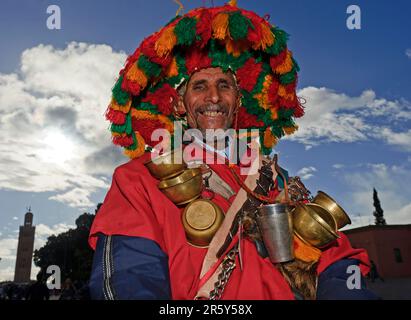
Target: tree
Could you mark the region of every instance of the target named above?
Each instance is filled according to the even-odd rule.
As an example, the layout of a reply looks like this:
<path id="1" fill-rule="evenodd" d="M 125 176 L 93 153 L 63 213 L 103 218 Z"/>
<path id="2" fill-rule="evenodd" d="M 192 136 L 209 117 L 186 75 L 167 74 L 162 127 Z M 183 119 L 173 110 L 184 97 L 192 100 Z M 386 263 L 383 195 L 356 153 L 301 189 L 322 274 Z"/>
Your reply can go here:
<path id="1" fill-rule="evenodd" d="M 82 281 L 88 281 L 91 271 L 93 256 L 93 251 L 88 244 L 88 237 L 95 214 L 84 213 L 75 220 L 76 227 L 58 235 L 53 235 L 48 238 L 46 244 L 41 248 L 34 251 L 34 261 L 35 265 L 41 268 L 40 273 L 45 274 L 48 266 L 53 265 L 60 266 L 62 279 L 69 278 Z M 102 204 L 100 202 L 94 212 L 97 213 Z"/>
<path id="2" fill-rule="evenodd" d="M 375 217 L 375 225 L 386 225 L 386 222 L 383 215 L 383 209 L 381 208 L 381 204 L 379 198 L 378 199 L 378 194 L 375 188 L 373 190 L 373 197 L 375 210 L 373 213 L 373 214 Z"/>

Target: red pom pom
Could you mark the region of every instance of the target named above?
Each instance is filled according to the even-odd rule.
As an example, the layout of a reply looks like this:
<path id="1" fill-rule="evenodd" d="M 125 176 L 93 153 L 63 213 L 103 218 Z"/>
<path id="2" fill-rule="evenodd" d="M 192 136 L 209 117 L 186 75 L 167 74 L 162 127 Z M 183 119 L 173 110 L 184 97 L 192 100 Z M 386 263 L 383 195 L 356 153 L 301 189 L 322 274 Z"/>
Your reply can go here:
<path id="1" fill-rule="evenodd" d="M 287 54 L 287 50 L 286 49 L 282 51 L 281 52 L 280 54 L 276 56 L 272 56 L 270 59 L 270 65 L 273 71 L 274 70 L 278 67 L 276 66 L 278 66 L 283 63 L 286 58 Z"/>
<path id="2" fill-rule="evenodd" d="M 134 143 L 133 138 L 131 135 L 126 135 L 128 136 L 114 136 L 112 140 L 114 144 L 119 145 L 123 147 L 128 147 L 132 145 Z"/>
<path id="3" fill-rule="evenodd" d="M 159 111 L 166 116 L 170 115 L 173 111 L 173 103 L 178 100 L 178 95 L 176 90 L 168 84 L 164 84 L 161 88 L 158 89 L 154 92 L 148 92 L 146 96 L 142 101 L 151 103 L 153 105 L 157 106 Z"/>
<path id="4" fill-rule="evenodd" d="M 240 107 L 238 116 L 238 120 L 239 127 L 240 129 L 244 128 L 255 127 L 262 127 L 264 126 L 264 122 L 257 120 L 257 116 L 248 113 L 245 107 Z"/>
<path id="5" fill-rule="evenodd" d="M 114 110 L 110 108 L 109 107 L 106 113 L 106 119 L 112 123 L 116 125 L 121 125 L 125 123 L 126 119 L 126 114 L 120 111 Z"/>
<path id="6" fill-rule="evenodd" d="M 254 14 L 250 12 L 243 12 L 244 16 L 248 18 L 252 23 L 253 27 L 248 28 L 247 40 L 249 40 L 252 44 L 253 45 L 260 45 L 262 36 L 261 31 L 261 23 L 263 23 L 263 19 L 261 19 Z"/>
<path id="7" fill-rule="evenodd" d="M 138 96 L 140 93 L 140 89 L 141 91 L 140 85 L 136 82 L 130 81 L 125 78 L 124 78 L 121 85 L 122 90 L 130 93 L 134 96 Z"/>
<path id="8" fill-rule="evenodd" d="M 269 103 L 274 106 L 275 106 L 278 98 L 278 93 L 279 83 L 277 79 L 275 78 L 274 77 L 268 91 L 268 95 Z"/>
<path id="9" fill-rule="evenodd" d="M 241 88 L 249 92 L 251 92 L 255 86 L 257 82 L 259 76 L 262 70 L 262 63 L 255 63 L 255 59 L 250 57 L 242 67 L 237 70 L 236 75 L 240 88 Z"/>
<path id="10" fill-rule="evenodd" d="M 201 50 L 200 48 L 196 47 L 189 51 L 186 56 L 186 66 L 188 74 L 190 75 L 194 72 L 201 69 L 208 68 L 211 66 L 211 62 L 212 62 L 211 58 L 208 56 L 208 52 L 205 50 Z"/>
<path id="11" fill-rule="evenodd" d="M 166 67 L 170 64 L 172 60 L 172 56 L 168 55 L 163 57 L 159 57 L 155 49 L 155 44 L 158 39 L 160 35 L 160 32 L 158 32 L 153 35 L 143 40 L 143 41 L 140 47 L 141 49 L 141 53 L 148 57 L 150 61 L 151 61 L 164 67 Z"/>
<path id="12" fill-rule="evenodd" d="M 212 33 L 211 24 L 212 26 L 212 20 L 210 12 L 206 9 L 202 9 L 200 15 L 199 14 L 199 19 L 196 25 L 196 33 L 201 37 L 201 41 L 199 41 L 200 48 L 202 48 L 207 44 L 211 37 Z"/>
<path id="13" fill-rule="evenodd" d="M 158 120 L 150 119 L 137 119 L 133 117 L 132 118 L 132 128 L 134 131 L 138 131 L 141 135 L 146 143 L 147 144 L 153 147 L 160 142 L 152 142 L 151 137 L 152 133 L 155 129 L 164 128 L 164 127 L 163 123 Z"/>

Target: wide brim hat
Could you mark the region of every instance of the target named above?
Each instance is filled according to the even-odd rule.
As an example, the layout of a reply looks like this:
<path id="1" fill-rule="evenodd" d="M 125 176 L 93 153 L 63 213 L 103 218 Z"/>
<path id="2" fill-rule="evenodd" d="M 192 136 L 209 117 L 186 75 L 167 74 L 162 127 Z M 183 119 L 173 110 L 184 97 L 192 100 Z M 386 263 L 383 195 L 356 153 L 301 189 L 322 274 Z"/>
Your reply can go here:
<path id="1" fill-rule="evenodd" d="M 299 67 L 287 45 L 288 34 L 253 12 L 245 10 L 231 4 L 218 7 L 201 7 L 175 17 L 159 31 L 145 38 L 133 54 L 129 56 L 112 91 L 112 99 L 106 113 L 106 118 L 110 121 L 113 143 L 122 146 L 126 155 L 131 158 L 138 158 L 157 143 L 150 138 L 154 129 L 163 128 L 173 134 L 173 121 L 177 120 L 172 110 L 178 98 L 178 87 L 195 72 L 204 68 L 219 67 L 224 71 L 231 70 L 235 75 L 241 96 L 241 105 L 237 117 L 237 129 L 258 129 L 262 152 L 268 155 L 279 138 L 287 134 L 292 134 L 297 128 L 294 119 L 303 116 L 304 110 L 296 94 L 297 76 Z"/>

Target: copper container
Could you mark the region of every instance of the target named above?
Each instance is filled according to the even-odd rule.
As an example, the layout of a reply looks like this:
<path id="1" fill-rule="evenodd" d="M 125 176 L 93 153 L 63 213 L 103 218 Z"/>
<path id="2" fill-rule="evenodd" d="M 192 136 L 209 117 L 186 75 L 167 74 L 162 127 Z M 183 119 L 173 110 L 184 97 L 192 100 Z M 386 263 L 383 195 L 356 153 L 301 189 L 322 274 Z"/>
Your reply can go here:
<path id="1" fill-rule="evenodd" d="M 329 195 L 324 192 L 320 191 L 318 191 L 318 193 L 313 200 L 313 203 L 315 203 L 321 206 L 327 210 L 329 211 L 336 221 L 337 225 L 337 229 L 341 229 L 342 228 L 348 224 L 351 224 L 351 221 L 348 215 L 344 210 L 344 209 L 339 206 L 337 202 L 332 199 Z"/>
<path id="2" fill-rule="evenodd" d="M 167 153 L 161 155 L 149 160 L 144 163 L 145 165 L 153 176 L 160 180 L 164 179 L 168 179 L 176 176 L 182 173 L 187 167 L 186 163 L 182 159 L 178 159 L 177 154 L 177 150 L 174 150 Z"/>
<path id="3" fill-rule="evenodd" d="M 198 199 L 189 204 L 184 210 L 182 216 L 182 221 L 188 242 L 194 246 L 199 247 L 207 247 L 224 220 L 224 214 L 221 208 L 208 199 Z"/>
<path id="4" fill-rule="evenodd" d="M 300 204 L 296 206 L 292 213 L 294 232 L 299 238 L 313 246 L 321 248 L 329 244 L 334 241 L 339 237 L 337 233 L 337 226 L 334 218 L 327 210 L 316 204 L 308 203 L 310 204 Z"/>
<path id="5" fill-rule="evenodd" d="M 158 186 L 161 191 L 171 200 L 177 205 L 182 205 L 190 202 L 197 198 L 201 195 L 202 189 L 202 174 L 200 168 L 195 168 L 191 169 L 187 169 L 177 176 L 172 178 L 160 181 Z"/>

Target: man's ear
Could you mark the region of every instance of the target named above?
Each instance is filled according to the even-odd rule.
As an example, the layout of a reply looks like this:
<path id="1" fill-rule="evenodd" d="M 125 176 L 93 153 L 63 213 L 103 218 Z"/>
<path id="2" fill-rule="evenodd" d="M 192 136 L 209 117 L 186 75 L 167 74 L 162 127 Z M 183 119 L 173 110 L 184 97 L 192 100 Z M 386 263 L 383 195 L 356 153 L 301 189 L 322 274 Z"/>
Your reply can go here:
<path id="1" fill-rule="evenodd" d="M 179 97 L 175 104 L 174 105 L 174 112 L 179 116 L 184 116 L 186 113 L 186 108 L 185 108 L 183 96 L 179 96 Z"/>

